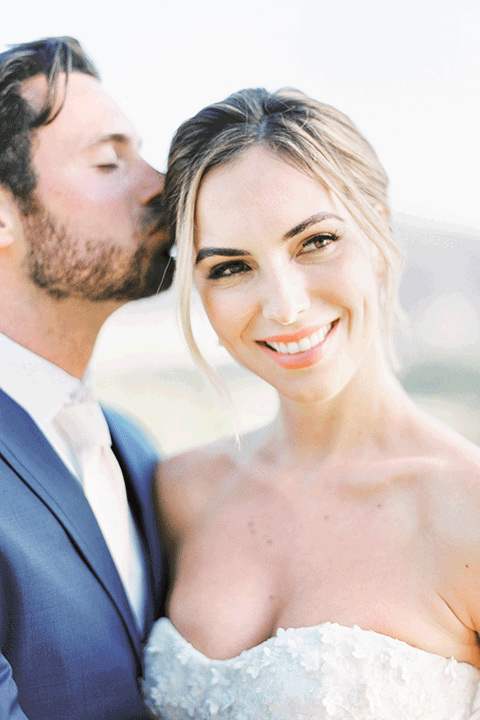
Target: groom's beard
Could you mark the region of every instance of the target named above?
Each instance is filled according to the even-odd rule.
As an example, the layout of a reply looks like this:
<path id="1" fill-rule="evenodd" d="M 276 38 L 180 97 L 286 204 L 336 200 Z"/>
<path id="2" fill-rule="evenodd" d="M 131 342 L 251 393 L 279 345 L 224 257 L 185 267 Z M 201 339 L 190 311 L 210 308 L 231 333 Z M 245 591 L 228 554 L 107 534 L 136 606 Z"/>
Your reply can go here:
<path id="1" fill-rule="evenodd" d="M 158 234 L 151 234 L 161 226 L 160 212 L 155 218 L 153 210 L 146 210 L 144 218 L 140 219 L 131 239 L 131 247 L 126 247 L 112 238 L 80 240 L 66 225 L 59 222 L 37 202 L 22 219 L 23 227 L 28 249 L 25 264 L 29 279 L 49 295 L 56 298 L 78 297 L 93 302 L 115 301 L 122 302 L 151 296 L 168 288 L 172 282 L 174 263 L 169 254 L 170 244 Z"/>

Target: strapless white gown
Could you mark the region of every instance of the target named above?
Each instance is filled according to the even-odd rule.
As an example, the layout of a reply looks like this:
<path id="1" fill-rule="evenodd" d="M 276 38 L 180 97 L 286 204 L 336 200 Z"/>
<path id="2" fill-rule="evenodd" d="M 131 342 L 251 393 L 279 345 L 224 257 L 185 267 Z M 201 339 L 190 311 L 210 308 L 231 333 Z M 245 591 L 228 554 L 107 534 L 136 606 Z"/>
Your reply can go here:
<path id="1" fill-rule="evenodd" d="M 231 659 L 213 660 L 199 652 L 183 638 L 168 619 L 162 618 L 155 625 L 146 648 L 144 694 L 154 717 L 165 720 L 305 720 L 474 720 L 480 719 L 480 694 L 477 689 L 480 678 L 480 671 L 471 665 L 442 657 L 413 647 L 404 642 L 375 632 L 328 623 L 306 628 L 278 630 L 277 635 Z"/>

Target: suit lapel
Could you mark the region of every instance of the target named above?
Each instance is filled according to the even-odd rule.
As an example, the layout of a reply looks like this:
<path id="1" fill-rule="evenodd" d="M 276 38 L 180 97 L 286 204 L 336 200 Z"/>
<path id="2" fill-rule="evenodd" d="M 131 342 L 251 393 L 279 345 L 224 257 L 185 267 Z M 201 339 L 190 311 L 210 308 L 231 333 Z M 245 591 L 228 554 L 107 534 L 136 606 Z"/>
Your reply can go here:
<path id="1" fill-rule="evenodd" d="M 126 422 L 122 416 L 109 409 L 104 409 L 112 437 L 112 446 L 124 474 L 129 502 L 140 529 L 140 534 L 145 546 L 145 554 L 149 576 L 149 598 L 146 627 L 147 631 L 157 615 L 161 601 L 161 594 L 166 578 L 166 554 L 164 544 L 155 518 L 152 482 L 155 468 L 159 460 L 157 455 L 136 427 Z"/>
<path id="2" fill-rule="evenodd" d="M 50 510 L 67 532 L 76 548 L 107 593 L 121 616 L 135 651 L 140 659 L 141 653 L 140 640 L 133 614 L 117 571 L 92 511 L 78 482 L 71 474 L 28 414 L 8 396 L 0 390 L 0 454 L 20 478 Z"/>

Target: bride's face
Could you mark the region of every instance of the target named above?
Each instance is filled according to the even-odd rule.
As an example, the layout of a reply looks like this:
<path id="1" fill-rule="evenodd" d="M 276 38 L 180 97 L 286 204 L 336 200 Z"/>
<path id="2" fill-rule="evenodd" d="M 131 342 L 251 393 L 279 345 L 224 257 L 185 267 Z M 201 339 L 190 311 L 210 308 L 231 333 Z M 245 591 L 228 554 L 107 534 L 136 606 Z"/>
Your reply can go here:
<path id="1" fill-rule="evenodd" d="M 372 362 L 379 345 L 378 314 L 378 289 L 381 264 L 377 250 L 356 224 L 343 205 L 321 184 L 261 147 L 248 149 L 238 160 L 211 170 L 202 183 L 197 202 L 195 249 L 195 281 L 209 318 L 222 344 L 244 366 L 267 381 L 286 397 L 304 402 L 325 400 L 335 395 L 348 383 L 362 363 Z"/>

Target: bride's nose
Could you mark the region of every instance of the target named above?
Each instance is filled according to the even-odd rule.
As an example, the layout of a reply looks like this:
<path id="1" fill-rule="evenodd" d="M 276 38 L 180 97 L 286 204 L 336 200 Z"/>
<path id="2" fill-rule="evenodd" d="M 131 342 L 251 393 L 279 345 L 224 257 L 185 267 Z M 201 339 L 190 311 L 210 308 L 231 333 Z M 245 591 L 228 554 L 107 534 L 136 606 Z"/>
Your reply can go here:
<path id="1" fill-rule="evenodd" d="M 263 315 L 266 319 L 273 320 L 282 325 L 292 324 L 310 305 L 310 299 L 305 279 L 301 270 L 289 263 L 282 266 L 272 267 L 265 273 L 266 277 L 263 289 L 262 308 Z"/>

